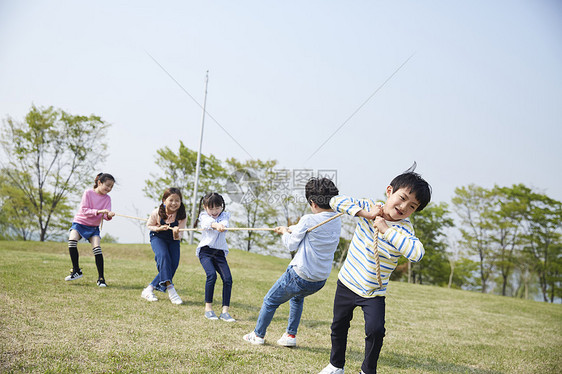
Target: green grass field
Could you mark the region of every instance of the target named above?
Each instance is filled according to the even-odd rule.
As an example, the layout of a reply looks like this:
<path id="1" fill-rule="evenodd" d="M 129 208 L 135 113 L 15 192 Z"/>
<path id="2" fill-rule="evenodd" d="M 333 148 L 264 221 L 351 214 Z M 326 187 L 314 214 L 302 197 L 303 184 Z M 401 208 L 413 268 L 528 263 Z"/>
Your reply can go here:
<path id="1" fill-rule="evenodd" d="M 71 282 L 63 281 L 71 266 L 66 243 L 11 242 L 0 242 L 0 373 L 38 372 L 43 373 L 156 373 L 318 373 L 329 361 L 332 308 L 337 272 L 333 272 L 324 289 L 307 299 L 299 331 L 297 348 L 278 347 L 275 343 L 284 331 L 287 321 L 288 303 L 279 308 L 269 328 L 265 346 L 254 346 L 243 341 L 242 336 L 253 329 L 264 295 L 288 264 L 288 260 L 233 250 L 228 257 L 234 280 L 231 313 L 238 322 L 208 321 L 203 316 L 205 275 L 191 246 L 183 245 L 180 266 L 174 280 L 184 305 L 172 305 L 165 294 L 157 293 L 159 302 L 150 303 L 140 298 L 141 291 L 154 277 L 156 269 L 150 245 L 107 244 L 103 246 L 108 287 L 104 289 L 96 287 L 97 273 L 89 245 L 81 243 L 79 247 L 84 278 Z M 379 373 L 560 373 L 562 369 L 562 306 L 447 289 L 393 282 L 387 297 L 386 324 L 387 334 L 379 363 Z M 363 352 L 363 316 L 358 309 L 353 321 L 348 343 L 346 373 L 359 373 Z M 221 284 L 219 279 L 215 293 L 216 311 L 220 310 Z"/>

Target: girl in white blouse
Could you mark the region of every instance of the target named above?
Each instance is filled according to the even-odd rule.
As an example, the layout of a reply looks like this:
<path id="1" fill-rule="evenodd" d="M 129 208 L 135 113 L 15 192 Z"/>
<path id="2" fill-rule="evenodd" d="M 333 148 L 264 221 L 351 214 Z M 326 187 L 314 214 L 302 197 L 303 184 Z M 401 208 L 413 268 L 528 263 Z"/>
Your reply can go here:
<path id="1" fill-rule="evenodd" d="M 227 322 L 236 322 L 229 313 L 232 285 L 232 277 L 226 257 L 228 253 L 228 248 L 225 237 L 225 233 L 229 223 L 230 213 L 224 211 L 225 207 L 225 203 L 223 197 L 217 193 L 209 193 L 201 199 L 200 206 L 201 212 L 201 204 L 205 210 L 200 213 L 198 220 L 202 231 L 201 240 L 196 250 L 196 253 L 206 273 L 205 296 L 205 311 L 204 315 L 207 319 L 214 320 L 220 319 Z M 222 297 L 222 309 L 221 313 L 218 317 L 213 310 L 212 305 L 214 293 L 214 289 L 217 278 L 217 272 L 220 276 L 223 284 Z"/>

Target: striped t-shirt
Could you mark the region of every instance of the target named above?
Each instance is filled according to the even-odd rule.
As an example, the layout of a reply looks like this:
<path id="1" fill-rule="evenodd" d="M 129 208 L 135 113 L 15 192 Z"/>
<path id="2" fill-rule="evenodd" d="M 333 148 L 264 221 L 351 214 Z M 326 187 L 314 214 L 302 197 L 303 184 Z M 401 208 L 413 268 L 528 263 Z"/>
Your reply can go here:
<path id="1" fill-rule="evenodd" d="M 345 286 L 360 296 L 368 298 L 385 295 L 390 276 L 396 267 L 400 256 L 404 256 L 412 262 L 417 262 L 421 260 L 424 254 L 423 244 L 415 236 L 412 224 L 408 219 L 396 221 L 386 221 L 389 227 L 384 234 L 378 233 L 378 248 L 382 286 L 378 284 L 375 259 L 373 250 L 374 240 L 374 232 L 373 221 L 358 216 L 358 222 L 353 237 L 351 241 L 346 259 L 339 273 L 338 278 Z M 330 205 L 336 211 L 355 216 L 360 210 L 371 211 L 377 203 L 371 199 L 355 199 L 341 195 L 331 198 Z"/>

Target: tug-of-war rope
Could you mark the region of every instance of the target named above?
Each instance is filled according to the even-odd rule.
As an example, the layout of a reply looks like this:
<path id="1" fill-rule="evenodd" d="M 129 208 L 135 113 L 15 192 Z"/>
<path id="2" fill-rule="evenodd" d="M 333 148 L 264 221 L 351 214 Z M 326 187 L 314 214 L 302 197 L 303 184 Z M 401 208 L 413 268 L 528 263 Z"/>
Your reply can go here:
<path id="1" fill-rule="evenodd" d="M 380 272 L 380 261 L 378 247 L 378 228 L 374 227 L 374 243 L 372 249 L 375 257 L 375 261 L 377 277 L 377 281 L 379 285 L 379 288 L 382 288 L 382 282 Z M 240 227 L 230 227 L 225 229 L 229 231 L 274 231 L 275 228 L 264 227 L 260 228 Z M 308 229 L 307 228 L 307 232 L 310 232 L 319 227 L 343 215 L 345 213 L 341 212 L 331 217 Z M 115 217 L 116 216 L 144 221 L 148 221 L 148 219 L 115 213 Z M 179 231 L 203 231 L 203 228 L 186 228 L 184 229 L 179 229 Z"/>
<path id="2" fill-rule="evenodd" d="M 272 231 L 276 229 L 274 228 L 264 227 L 260 228 L 240 227 L 229 227 L 224 230 L 233 231 Z M 308 229 L 307 232 L 309 232 L 337 218 L 343 215 L 345 213 L 338 213 L 333 216 Z M 115 213 L 115 217 L 116 216 L 144 221 L 148 221 L 148 219 Z M 179 231 L 202 231 L 205 229 L 199 228 L 187 228 L 183 229 L 179 229 Z"/>
<path id="3" fill-rule="evenodd" d="M 378 247 L 378 237 L 379 231 L 377 227 L 373 225 L 374 227 L 374 239 L 373 250 L 375 258 L 376 271 L 377 275 L 377 281 L 379 285 L 379 288 L 382 288 L 383 286 L 380 273 L 380 261 Z"/>

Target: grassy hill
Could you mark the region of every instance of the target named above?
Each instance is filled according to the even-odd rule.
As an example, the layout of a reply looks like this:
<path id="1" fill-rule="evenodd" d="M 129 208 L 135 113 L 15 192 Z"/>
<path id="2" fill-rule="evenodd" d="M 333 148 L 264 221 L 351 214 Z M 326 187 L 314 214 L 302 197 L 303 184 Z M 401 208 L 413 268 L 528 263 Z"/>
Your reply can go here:
<path id="1" fill-rule="evenodd" d="M 275 342 L 285 330 L 288 313 L 288 303 L 279 309 L 267 333 L 265 346 L 253 346 L 243 341 L 242 336 L 253 329 L 264 294 L 288 265 L 288 260 L 233 250 L 228 257 L 234 279 L 231 313 L 238 322 L 209 321 L 203 318 L 205 274 L 195 255 L 193 246 L 183 245 L 180 266 L 174 280 L 178 291 L 185 303 L 179 306 L 172 305 L 165 294 L 157 293 L 159 301 L 151 304 L 140 298 L 141 291 L 155 276 L 155 265 L 150 245 L 105 244 L 107 289 L 96 287 L 97 272 L 89 244 L 78 244 L 84 277 L 74 282 L 63 281 L 71 265 L 65 243 L 0 242 L 0 373 L 34 372 L 153 373 L 318 373 L 329 361 L 332 308 L 337 272 L 333 272 L 326 286 L 319 293 L 307 298 L 298 337 L 299 348 L 291 349 L 277 346 Z M 379 373 L 559 373 L 562 366 L 562 306 L 447 289 L 393 282 L 387 297 L 386 324 L 387 334 L 379 363 Z M 349 335 L 346 373 L 359 373 L 362 360 L 364 339 L 362 313 L 357 309 Z M 220 310 L 221 284 L 219 279 L 215 294 L 215 310 Z"/>

